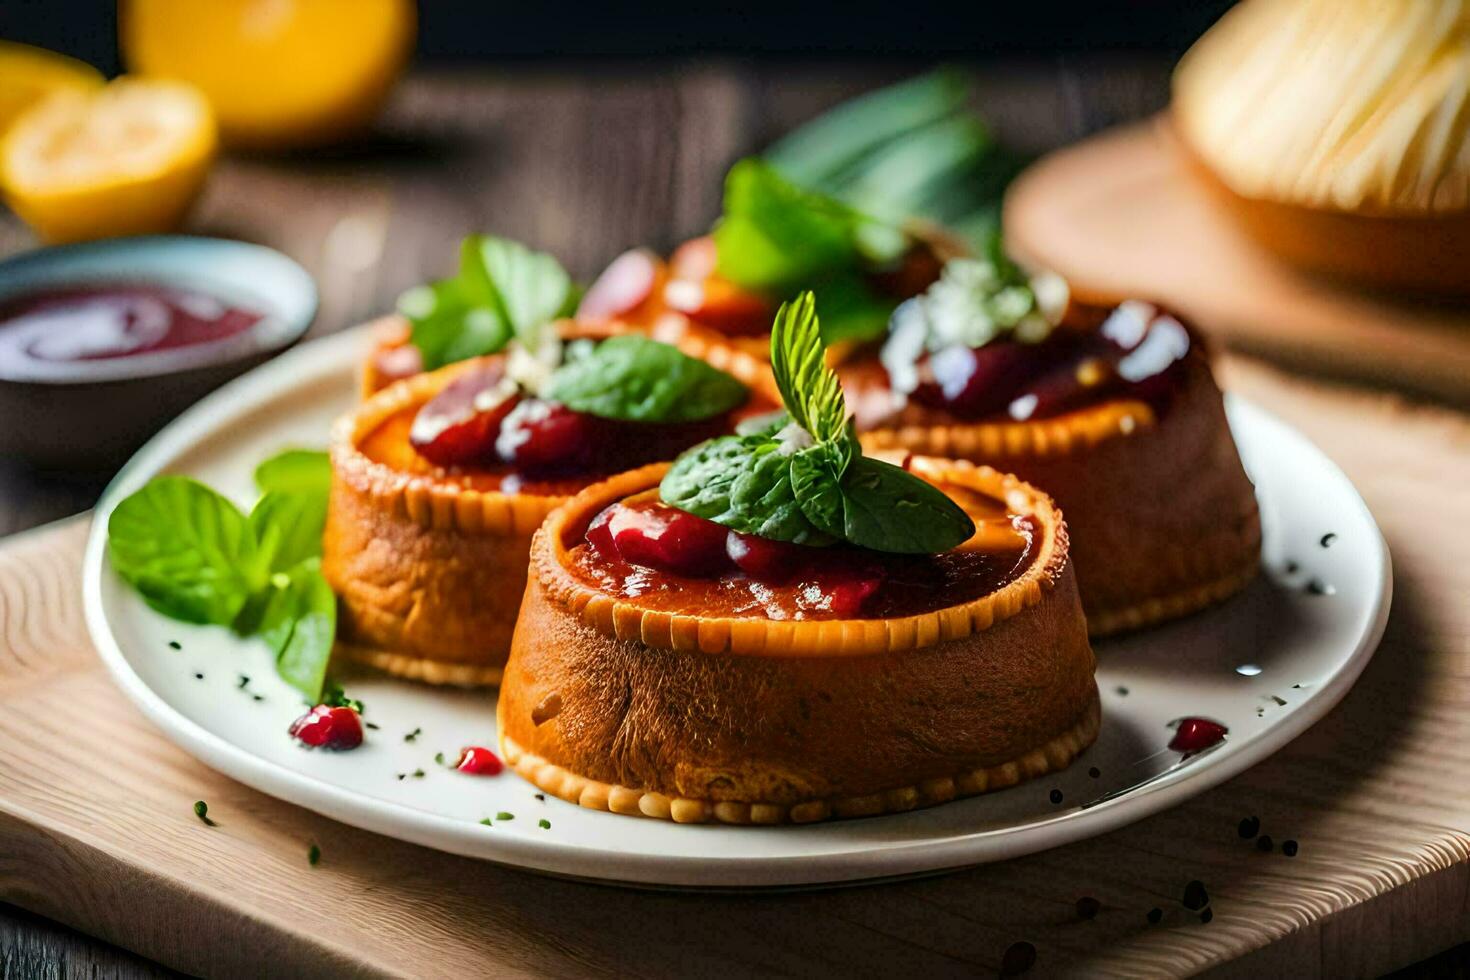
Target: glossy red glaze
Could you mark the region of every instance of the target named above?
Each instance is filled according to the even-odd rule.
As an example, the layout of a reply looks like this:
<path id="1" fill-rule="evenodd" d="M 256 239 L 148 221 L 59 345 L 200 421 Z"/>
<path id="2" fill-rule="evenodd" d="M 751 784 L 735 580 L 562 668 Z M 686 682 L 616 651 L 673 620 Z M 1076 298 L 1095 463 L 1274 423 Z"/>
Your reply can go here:
<path id="1" fill-rule="evenodd" d="M 731 569 L 725 547 L 728 531 L 723 526 L 652 500 L 633 504 L 614 504 L 594 520 L 594 526 L 603 521 L 596 533 L 589 527 L 588 540 L 605 555 L 608 542 L 619 558 L 628 563 L 691 577 L 706 577 Z"/>
<path id="2" fill-rule="evenodd" d="M 1168 748 L 1175 751 L 1186 753 L 1193 753 L 1202 751 L 1221 742 L 1228 733 L 1228 728 L 1212 720 L 1198 717 L 1188 717 L 1180 720 L 1173 737 L 1169 743 Z"/>
<path id="3" fill-rule="evenodd" d="M 497 362 L 487 362 L 458 377 L 418 411 L 409 434 L 409 442 L 421 456 L 440 466 L 458 466 L 496 460 L 496 439 L 503 422 L 521 400 L 517 391 L 507 386 L 502 390 L 502 369 Z"/>
<path id="4" fill-rule="evenodd" d="M 337 707 L 319 704 L 292 723 L 288 733 L 304 745 L 337 751 L 354 749 L 363 742 L 363 730 L 358 712 L 348 707 Z"/>
<path id="5" fill-rule="evenodd" d="M 595 417 L 573 411 L 562 404 L 536 399 L 525 399 L 504 419 L 496 446 L 500 459 L 518 472 L 533 474 L 593 470 L 600 447 L 599 433 L 602 427 Z"/>
<path id="6" fill-rule="evenodd" d="M 503 771 L 504 766 L 500 758 L 493 752 L 487 748 L 476 746 L 471 746 L 463 749 L 455 767 L 458 771 L 474 775 L 497 775 Z"/>
<path id="7" fill-rule="evenodd" d="M 585 318 L 613 318 L 629 314 L 649 299 L 661 281 L 662 261 L 648 249 L 636 248 L 621 254 L 602 272 L 585 293 L 577 309 L 577 316 Z"/>

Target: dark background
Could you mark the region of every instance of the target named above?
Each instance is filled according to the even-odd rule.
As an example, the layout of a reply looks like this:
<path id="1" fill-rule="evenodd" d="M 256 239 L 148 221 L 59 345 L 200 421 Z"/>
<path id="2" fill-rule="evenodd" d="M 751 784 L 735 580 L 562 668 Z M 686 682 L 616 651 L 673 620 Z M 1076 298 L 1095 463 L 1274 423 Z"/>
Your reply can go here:
<path id="1" fill-rule="evenodd" d="M 1234 0 L 1015 0 L 965 5 L 918 0 L 901 3 L 810 4 L 761 2 L 722 4 L 652 2 L 626 5 L 474 0 L 421 0 L 418 51 L 420 63 L 445 64 L 550 58 L 657 58 L 708 53 L 769 58 L 889 57 L 901 60 L 987 56 L 1045 56 L 1110 51 L 1179 54 L 1230 6 Z M 120 70 L 116 44 L 116 5 L 105 0 L 3 0 L 0 4 L 0 37 L 62 51 L 91 63 L 111 75 Z"/>

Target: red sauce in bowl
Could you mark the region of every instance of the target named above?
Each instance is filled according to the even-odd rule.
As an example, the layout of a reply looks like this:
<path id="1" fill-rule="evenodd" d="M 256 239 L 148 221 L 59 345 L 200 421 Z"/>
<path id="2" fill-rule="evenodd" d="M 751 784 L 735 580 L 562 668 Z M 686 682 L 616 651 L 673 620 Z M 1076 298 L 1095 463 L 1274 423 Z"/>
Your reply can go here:
<path id="1" fill-rule="evenodd" d="M 47 289 L 0 300 L 0 369 L 31 361 L 66 363 L 122 358 L 211 343 L 239 335 L 263 319 L 263 313 L 235 305 L 199 291 L 152 284 L 101 284 Z"/>

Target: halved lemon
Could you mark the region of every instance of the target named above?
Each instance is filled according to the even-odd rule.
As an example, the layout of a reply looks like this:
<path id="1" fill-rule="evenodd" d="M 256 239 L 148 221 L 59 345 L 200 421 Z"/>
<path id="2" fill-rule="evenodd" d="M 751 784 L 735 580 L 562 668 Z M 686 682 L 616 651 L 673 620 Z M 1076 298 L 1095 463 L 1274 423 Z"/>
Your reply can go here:
<path id="1" fill-rule="evenodd" d="M 47 242 L 62 242 L 168 231 L 178 227 L 202 187 L 217 147 L 216 129 L 209 105 L 195 89 L 183 83 L 123 77 L 91 93 L 59 91 L 20 115 L 0 142 L 0 189 L 13 210 Z"/>
<path id="2" fill-rule="evenodd" d="M 46 96 L 61 90 L 84 91 L 100 87 L 104 81 L 102 75 L 90 65 L 50 51 L 22 44 L 0 41 L 0 135 L 25 110 Z"/>
<path id="3" fill-rule="evenodd" d="M 226 144 L 271 148 L 325 143 L 364 126 L 380 106 L 409 56 L 416 35 L 417 7 L 412 0 L 180 0 L 123 0 L 119 8 L 120 43 L 130 71 L 154 77 L 180 78 L 199 87 L 214 108 Z"/>

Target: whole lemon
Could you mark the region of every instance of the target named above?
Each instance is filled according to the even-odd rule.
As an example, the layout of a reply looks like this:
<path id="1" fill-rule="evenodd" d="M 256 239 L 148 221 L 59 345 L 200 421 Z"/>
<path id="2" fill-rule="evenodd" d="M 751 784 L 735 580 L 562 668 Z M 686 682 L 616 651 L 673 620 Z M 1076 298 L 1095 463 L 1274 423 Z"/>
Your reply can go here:
<path id="1" fill-rule="evenodd" d="M 412 0 L 168 0 L 120 0 L 119 17 L 123 55 L 131 70 L 142 75 L 183 79 L 197 86 L 211 103 L 224 141 L 229 145 L 274 149 L 329 143 L 364 128 L 378 110 L 409 57 L 416 35 L 417 11 Z"/>

